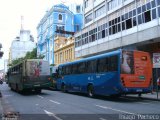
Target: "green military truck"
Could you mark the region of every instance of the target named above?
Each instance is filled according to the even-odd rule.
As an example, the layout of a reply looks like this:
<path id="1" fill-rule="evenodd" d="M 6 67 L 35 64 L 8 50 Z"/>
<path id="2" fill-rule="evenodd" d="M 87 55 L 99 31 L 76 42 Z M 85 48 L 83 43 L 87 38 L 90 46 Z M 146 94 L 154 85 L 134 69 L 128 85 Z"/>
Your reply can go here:
<path id="1" fill-rule="evenodd" d="M 51 80 L 49 79 L 50 75 L 50 69 L 48 61 L 47 61 L 40 59 L 27 59 L 18 64 L 13 66 L 10 68 L 9 69 L 7 74 L 8 80 L 8 84 L 11 89 L 16 91 L 18 92 L 31 91 L 33 90 L 39 93 L 40 93 L 42 89 L 45 89 L 50 87 L 51 85 Z"/>

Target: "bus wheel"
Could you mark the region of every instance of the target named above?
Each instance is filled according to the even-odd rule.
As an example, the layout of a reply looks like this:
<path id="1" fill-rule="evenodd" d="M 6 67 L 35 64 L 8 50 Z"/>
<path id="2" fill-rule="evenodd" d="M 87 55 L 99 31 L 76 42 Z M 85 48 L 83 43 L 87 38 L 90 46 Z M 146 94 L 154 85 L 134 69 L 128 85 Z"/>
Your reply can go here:
<path id="1" fill-rule="evenodd" d="M 93 85 L 89 85 L 88 88 L 88 95 L 89 97 L 93 97 L 94 95 L 94 90 Z"/>
<path id="2" fill-rule="evenodd" d="M 41 93 L 41 89 L 35 89 L 36 94 L 37 93 Z"/>

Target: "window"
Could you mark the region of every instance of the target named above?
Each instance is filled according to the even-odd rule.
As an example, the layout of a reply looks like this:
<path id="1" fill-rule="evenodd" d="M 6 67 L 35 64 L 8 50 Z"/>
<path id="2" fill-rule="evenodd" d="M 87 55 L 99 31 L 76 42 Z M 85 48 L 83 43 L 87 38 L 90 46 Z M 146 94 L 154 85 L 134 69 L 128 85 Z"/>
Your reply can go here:
<path id="1" fill-rule="evenodd" d="M 151 2 L 152 8 L 156 7 L 155 0 L 154 0 L 152 1 Z"/>
<path id="2" fill-rule="evenodd" d="M 59 14 L 59 20 L 62 20 L 62 16 L 63 15 Z"/>
<path id="3" fill-rule="evenodd" d="M 149 1 L 147 4 L 147 10 L 150 10 L 151 9 L 151 5 Z"/>
<path id="4" fill-rule="evenodd" d="M 142 24 L 142 15 L 138 15 L 138 24 Z"/>
<path id="5" fill-rule="evenodd" d="M 157 4 L 160 5 L 160 0 L 157 0 Z"/>
<path id="6" fill-rule="evenodd" d="M 118 24 L 118 31 L 116 32 L 120 32 L 121 30 L 121 24 Z"/>
<path id="7" fill-rule="evenodd" d="M 95 13 L 95 18 L 99 17 L 100 16 L 105 13 L 105 6 L 102 6 L 102 7 L 96 10 Z"/>
<path id="8" fill-rule="evenodd" d="M 126 21 L 126 29 L 132 28 L 132 19 L 131 18 L 127 20 Z"/>
<path id="9" fill-rule="evenodd" d="M 89 42 L 95 42 L 93 41 L 97 40 L 97 28 L 93 29 L 89 31 Z M 87 34 L 88 36 L 88 33 Z M 87 38 L 88 40 L 88 37 Z"/>
<path id="10" fill-rule="evenodd" d="M 108 70 L 108 66 L 109 68 L 108 63 L 108 58 L 101 58 L 103 59 L 99 59 L 98 62 L 97 67 L 98 65 L 98 72 L 107 72 Z"/>
<path id="11" fill-rule="evenodd" d="M 95 60 L 91 60 L 93 61 L 88 61 L 86 67 L 87 71 L 85 72 L 90 73 L 95 73 L 97 70 L 97 61 Z"/>
<path id="12" fill-rule="evenodd" d="M 108 59 L 109 63 L 109 71 L 118 71 L 118 56 L 116 55 L 117 56 L 113 56 L 109 57 L 109 61 Z"/>
<path id="13" fill-rule="evenodd" d="M 160 18 L 160 7 L 158 7 L 158 15 Z"/>
<path id="14" fill-rule="evenodd" d="M 116 55 L 117 56 L 113 56 L 99 59 L 97 65 L 97 72 L 104 72 L 117 71 L 118 69 L 118 56 Z"/>
<path id="15" fill-rule="evenodd" d="M 105 30 L 103 30 L 102 33 L 102 38 L 105 38 Z"/>
<path id="16" fill-rule="evenodd" d="M 136 17 L 133 17 L 133 26 L 136 26 L 137 24 L 137 22 Z"/>
<path id="17" fill-rule="evenodd" d="M 58 25 L 56 27 L 57 30 L 64 30 L 64 26 Z"/>
<path id="18" fill-rule="evenodd" d="M 125 22 L 122 22 L 122 30 L 125 30 Z"/>
<path id="19" fill-rule="evenodd" d="M 85 8 L 89 7 L 88 6 L 89 0 L 86 0 L 85 3 Z"/>
<path id="20" fill-rule="evenodd" d="M 78 73 L 81 74 L 86 73 L 86 67 L 85 62 L 81 62 L 83 63 L 79 63 L 78 66 Z"/>
<path id="21" fill-rule="evenodd" d="M 156 9 L 152 9 L 152 19 L 156 19 Z"/>
<path id="22" fill-rule="evenodd" d="M 71 74 L 72 68 L 72 67 L 73 66 L 69 65 L 64 68 L 66 68 L 65 71 L 66 76 L 67 75 Z"/>
<path id="23" fill-rule="evenodd" d="M 151 21 L 151 15 L 150 11 L 146 11 L 144 14 L 145 23 Z"/>
<path id="24" fill-rule="evenodd" d="M 137 12 L 139 15 L 142 11 L 141 12 L 141 7 L 139 7 L 137 8 Z"/>
<path id="25" fill-rule="evenodd" d="M 136 14 L 136 10 L 134 8 L 133 12 L 133 16 L 137 15 Z"/>
<path id="26" fill-rule="evenodd" d="M 78 6 L 80 5 L 76 6 L 76 12 L 79 13 L 80 13 L 80 6 Z"/>
<path id="27" fill-rule="evenodd" d="M 122 0 L 110 0 L 108 3 L 108 11 L 113 9 L 119 5 L 122 4 Z"/>
<path id="28" fill-rule="evenodd" d="M 72 74 L 77 74 L 77 69 L 78 71 L 77 67 L 77 64 L 73 64 L 72 67 Z"/>
<path id="29" fill-rule="evenodd" d="M 92 21 L 92 13 L 90 14 L 89 15 L 85 17 L 85 23 L 87 23 L 91 21 Z"/>

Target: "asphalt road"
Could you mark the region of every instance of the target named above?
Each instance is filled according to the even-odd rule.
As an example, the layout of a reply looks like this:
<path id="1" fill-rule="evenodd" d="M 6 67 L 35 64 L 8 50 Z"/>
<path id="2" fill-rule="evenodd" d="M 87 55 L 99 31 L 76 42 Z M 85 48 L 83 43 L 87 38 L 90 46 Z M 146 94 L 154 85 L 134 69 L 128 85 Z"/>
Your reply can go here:
<path id="1" fill-rule="evenodd" d="M 3 97 L 1 99 L 2 109 L 4 114 L 2 115 L 14 113 L 21 119 L 28 120 L 33 120 L 37 119 L 42 120 L 115 120 L 120 119 L 118 120 L 129 119 L 140 119 L 142 120 L 149 117 L 151 118 L 160 119 L 160 102 L 158 101 L 147 100 L 135 98 L 123 97 L 115 99 L 111 99 L 110 97 L 102 97 L 90 98 L 83 94 L 63 93 L 59 91 L 44 90 L 43 89 L 41 94 L 37 94 L 33 92 L 23 95 L 10 90 L 10 89 L 7 84 L 3 84 L 0 88 Z"/>

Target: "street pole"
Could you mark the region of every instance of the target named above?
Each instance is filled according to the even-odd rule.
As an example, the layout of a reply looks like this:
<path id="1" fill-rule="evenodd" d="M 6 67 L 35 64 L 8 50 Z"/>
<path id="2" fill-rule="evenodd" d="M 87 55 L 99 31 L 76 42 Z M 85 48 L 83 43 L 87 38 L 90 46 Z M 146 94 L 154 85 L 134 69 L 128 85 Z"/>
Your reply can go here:
<path id="1" fill-rule="evenodd" d="M 157 75 L 156 84 L 156 88 L 157 98 L 158 100 L 158 85 L 157 80 L 159 79 L 158 74 L 158 68 L 156 68 L 156 77 Z"/>

